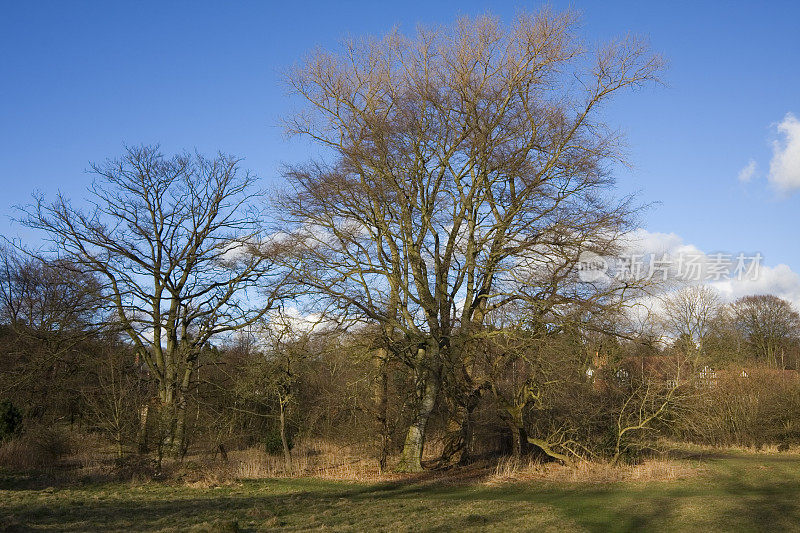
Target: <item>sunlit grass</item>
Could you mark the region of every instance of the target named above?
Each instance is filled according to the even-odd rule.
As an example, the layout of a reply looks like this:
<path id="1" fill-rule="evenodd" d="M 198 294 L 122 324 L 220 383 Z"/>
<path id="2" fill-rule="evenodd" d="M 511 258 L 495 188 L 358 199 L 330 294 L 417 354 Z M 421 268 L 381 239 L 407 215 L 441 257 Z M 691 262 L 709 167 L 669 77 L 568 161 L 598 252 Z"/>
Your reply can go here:
<path id="1" fill-rule="evenodd" d="M 800 522 L 800 457 L 794 454 L 757 454 L 739 451 L 684 461 L 663 462 L 640 468 L 628 467 L 611 476 L 606 467 L 584 467 L 571 475 L 537 477 L 524 468 L 515 470 L 523 481 L 508 479 L 457 484 L 430 482 L 354 483 L 308 478 L 269 479 L 233 482 L 214 487 L 199 487 L 173 483 L 115 483 L 37 487 L 34 480 L 5 474 L 0 482 L 0 529 L 159 531 L 243 531 L 329 529 L 335 530 L 454 531 L 475 528 L 487 530 L 654 531 L 752 531 L 797 529 Z M 681 475 L 670 475 L 671 468 Z"/>

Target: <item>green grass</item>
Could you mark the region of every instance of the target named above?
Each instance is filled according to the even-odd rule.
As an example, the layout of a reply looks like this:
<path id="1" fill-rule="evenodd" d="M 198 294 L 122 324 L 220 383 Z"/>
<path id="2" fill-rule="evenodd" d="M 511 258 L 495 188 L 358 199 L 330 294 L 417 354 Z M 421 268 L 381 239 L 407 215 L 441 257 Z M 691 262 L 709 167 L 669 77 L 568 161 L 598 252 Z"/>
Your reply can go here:
<path id="1" fill-rule="evenodd" d="M 604 484 L 523 483 L 503 485 L 355 484 L 306 479 L 261 480 L 205 489 L 158 483 L 142 484 L 97 484 L 38 490 L 26 489 L 26 480 L 8 475 L 0 476 L 0 530 L 133 531 L 225 531 L 302 530 L 324 528 L 335 530 L 456 531 L 472 528 L 488 530 L 653 531 L 751 531 L 800 529 L 800 458 L 796 455 L 763 455 L 743 453 L 702 460 L 705 466 L 702 475 L 684 480 L 664 482 L 624 482 Z"/>

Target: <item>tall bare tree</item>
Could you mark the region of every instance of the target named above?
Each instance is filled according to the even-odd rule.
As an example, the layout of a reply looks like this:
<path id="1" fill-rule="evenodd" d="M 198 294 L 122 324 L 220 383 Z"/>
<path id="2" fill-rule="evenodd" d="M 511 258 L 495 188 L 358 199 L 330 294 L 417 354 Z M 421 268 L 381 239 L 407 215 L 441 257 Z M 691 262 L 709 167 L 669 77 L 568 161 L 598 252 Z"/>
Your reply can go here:
<path id="1" fill-rule="evenodd" d="M 304 249 L 302 281 L 327 303 L 382 325 L 387 346 L 413 370 L 416 386 L 414 413 L 405 441 L 400 470 L 420 470 L 427 423 L 434 409 L 444 375 L 460 367 L 463 351 L 454 340 L 482 327 L 487 312 L 523 298 L 544 314 L 581 293 L 560 291 L 561 281 L 570 277 L 581 251 L 611 252 L 626 224 L 631 205 L 610 199 L 610 165 L 620 157 L 618 136 L 599 121 L 601 105 L 619 90 L 652 80 L 661 63 L 636 39 L 623 39 L 595 49 L 585 46 L 576 35 L 576 15 L 546 11 L 519 15 L 508 28 L 491 16 L 461 19 L 448 28 L 420 29 L 410 38 L 394 32 L 381 39 L 348 40 L 340 52 L 317 51 L 287 76 L 290 86 L 308 106 L 287 120 L 288 132 L 314 139 L 329 157 L 290 170 L 291 189 L 281 200 L 293 242 Z"/>
<path id="2" fill-rule="evenodd" d="M 264 199 L 255 186 L 255 176 L 239 169 L 239 159 L 221 154 L 213 158 L 190 154 L 163 156 L 156 145 L 128 148 L 123 156 L 90 167 L 97 178 L 90 190 L 90 210 L 77 209 L 61 195 L 51 204 L 41 197 L 25 210 L 24 224 L 45 231 L 53 246 L 52 252 L 102 279 L 102 292 L 115 320 L 156 382 L 162 422 L 162 443 L 173 453 L 183 453 L 185 441 L 186 397 L 203 348 L 214 338 L 255 323 L 279 301 L 282 275 L 274 266 L 264 245 L 262 212 L 256 207 Z"/>
<path id="3" fill-rule="evenodd" d="M 668 332 L 678 337 L 679 341 L 686 343 L 682 348 L 689 354 L 703 353 L 703 345 L 705 338 L 711 329 L 715 318 L 722 308 L 719 296 L 714 289 L 706 285 L 697 285 L 683 288 L 667 295 L 664 299 L 663 319 Z"/>

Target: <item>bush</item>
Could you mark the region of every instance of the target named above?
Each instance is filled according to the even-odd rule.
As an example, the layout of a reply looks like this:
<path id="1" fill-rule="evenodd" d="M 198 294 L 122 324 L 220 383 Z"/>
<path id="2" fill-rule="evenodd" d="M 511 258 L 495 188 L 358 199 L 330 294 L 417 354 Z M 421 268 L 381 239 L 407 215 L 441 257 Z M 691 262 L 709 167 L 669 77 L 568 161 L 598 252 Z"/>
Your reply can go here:
<path id="1" fill-rule="evenodd" d="M 5 441 L 19 433 L 22 422 L 22 415 L 18 408 L 9 400 L 3 400 L 0 404 L 0 441 Z"/>
<path id="2" fill-rule="evenodd" d="M 129 455 L 115 459 L 113 468 L 111 472 L 114 477 L 123 480 L 130 481 L 145 482 L 153 479 L 157 476 L 158 470 L 157 461 L 145 455 Z"/>
<path id="3" fill-rule="evenodd" d="M 283 445 L 280 432 L 278 429 L 270 430 L 265 436 L 264 441 L 264 449 L 267 454 L 272 455 L 278 455 L 283 453 Z M 287 431 L 287 444 L 291 450 L 293 447 L 293 440 L 291 432 Z"/>
<path id="4" fill-rule="evenodd" d="M 719 376 L 715 386 L 704 391 L 683 423 L 682 432 L 689 440 L 715 444 L 753 446 L 759 448 L 765 445 L 784 444 L 790 445 L 800 443 L 800 378 L 793 372 L 764 368 L 750 368 L 745 371 L 731 370 Z"/>
<path id="5" fill-rule="evenodd" d="M 25 470 L 55 467 L 59 459 L 70 452 L 69 440 L 63 431 L 56 428 L 44 427 L 37 427 L 29 430 L 3 443 L 0 447 L 0 465 L 14 469 Z"/>

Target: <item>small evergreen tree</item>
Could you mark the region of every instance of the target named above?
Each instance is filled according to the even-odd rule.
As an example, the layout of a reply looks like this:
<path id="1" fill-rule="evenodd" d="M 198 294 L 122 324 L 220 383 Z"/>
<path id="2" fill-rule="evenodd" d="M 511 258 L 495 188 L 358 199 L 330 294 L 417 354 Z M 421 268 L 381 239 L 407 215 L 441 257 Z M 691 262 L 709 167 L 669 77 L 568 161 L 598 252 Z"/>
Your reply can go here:
<path id="1" fill-rule="evenodd" d="M 9 400 L 0 401 L 0 441 L 4 441 L 10 438 L 19 432 L 22 422 L 22 415 L 19 409 Z"/>

